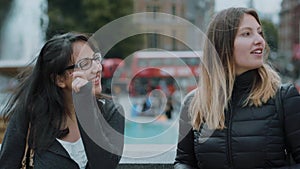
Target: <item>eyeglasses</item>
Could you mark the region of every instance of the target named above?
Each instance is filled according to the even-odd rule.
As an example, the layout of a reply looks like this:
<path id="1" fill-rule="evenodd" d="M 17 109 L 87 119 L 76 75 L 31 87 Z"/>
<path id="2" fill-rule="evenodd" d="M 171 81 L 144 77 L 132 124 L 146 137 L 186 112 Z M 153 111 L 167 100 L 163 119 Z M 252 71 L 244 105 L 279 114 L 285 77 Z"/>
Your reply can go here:
<path id="1" fill-rule="evenodd" d="M 81 70 L 85 70 L 89 69 L 92 65 L 93 60 L 94 61 L 98 61 L 100 63 L 102 62 L 103 58 L 100 53 L 94 53 L 93 58 L 85 58 L 81 59 L 75 64 L 69 66 L 65 68 L 65 70 L 77 68 L 80 68 Z"/>

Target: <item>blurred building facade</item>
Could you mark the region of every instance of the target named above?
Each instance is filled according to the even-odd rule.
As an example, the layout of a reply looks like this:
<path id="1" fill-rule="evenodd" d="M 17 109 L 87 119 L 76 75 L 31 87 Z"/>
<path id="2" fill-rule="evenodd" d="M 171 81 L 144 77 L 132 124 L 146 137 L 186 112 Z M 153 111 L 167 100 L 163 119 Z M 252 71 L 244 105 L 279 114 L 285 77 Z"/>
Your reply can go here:
<path id="1" fill-rule="evenodd" d="M 292 61 L 292 68 L 287 67 L 292 73 L 293 79 L 296 80 L 300 78 L 300 32 L 300 0 L 282 0 L 281 6 L 281 10 L 279 15 L 280 19 L 279 30 L 279 56 L 285 57 L 284 58 L 286 66 L 287 65 Z"/>
<path id="2" fill-rule="evenodd" d="M 192 24 L 196 26 L 203 32 L 205 32 L 205 28 L 207 27 L 209 20 L 214 11 L 215 1 L 213 0 L 165 0 L 161 1 L 157 0 L 134 0 L 134 13 L 147 12 L 152 12 L 146 17 L 140 18 L 136 18 L 134 22 L 139 29 L 145 30 L 148 32 L 153 32 L 146 35 L 144 39 L 144 48 L 158 48 L 166 50 L 187 50 L 188 48 L 199 49 L 199 46 L 201 46 L 201 38 L 196 36 L 193 28 L 188 24 L 179 19 L 182 18 L 188 21 Z M 189 42 L 189 44 L 193 44 L 193 46 L 186 46 L 183 42 Z M 158 13 L 170 14 L 165 17 L 161 17 L 165 15 L 156 14 Z"/>

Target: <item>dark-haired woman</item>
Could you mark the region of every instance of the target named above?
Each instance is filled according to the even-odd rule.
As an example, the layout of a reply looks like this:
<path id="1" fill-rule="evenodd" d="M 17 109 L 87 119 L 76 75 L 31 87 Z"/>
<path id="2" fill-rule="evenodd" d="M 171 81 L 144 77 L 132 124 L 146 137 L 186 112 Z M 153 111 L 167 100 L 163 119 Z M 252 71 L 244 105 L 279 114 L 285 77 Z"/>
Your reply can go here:
<path id="1" fill-rule="evenodd" d="M 34 168 L 41 169 L 83 169 L 116 168 L 121 156 L 123 148 L 124 119 L 122 107 L 113 103 L 111 99 L 105 97 L 101 97 L 101 73 L 102 67 L 100 62 L 102 58 L 95 45 L 89 41 L 88 37 L 82 34 L 74 33 L 67 33 L 62 35 L 58 35 L 47 41 L 41 50 L 31 71 L 22 78 L 20 84 L 5 107 L 4 112 L 9 121 L 0 153 L 0 169 L 20 169 L 22 165 L 22 161 L 27 147 L 34 151 L 33 160 Z"/>

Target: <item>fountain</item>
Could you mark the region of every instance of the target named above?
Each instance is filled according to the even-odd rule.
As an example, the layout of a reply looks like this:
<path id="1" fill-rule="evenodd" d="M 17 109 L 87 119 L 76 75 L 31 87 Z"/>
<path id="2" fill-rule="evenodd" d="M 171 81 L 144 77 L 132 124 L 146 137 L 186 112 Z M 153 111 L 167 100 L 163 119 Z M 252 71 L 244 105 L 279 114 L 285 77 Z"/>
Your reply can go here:
<path id="1" fill-rule="evenodd" d="M 11 8 L 6 16 L 7 16 L 3 23 L 0 34 L 0 82 L 0 116 L 2 107 L 10 91 L 17 83 L 17 81 L 14 77 L 20 70 L 33 60 L 37 53 L 44 43 L 45 39 L 45 34 L 48 24 L 47 8 L 48 4 L 47 0 L 13 0 Z"/>
<path id="2" fill-rule="evenodd" d="M 14 0 L 12 3 L 12 7 L 9 12 L 1 30 L 0 38 L 1 42 L 0 51 L 0 67 L 16 67 L 23 66 L 31 60 L 37 53 L 43 44 L 45 39 L 45 32 L 48 26 L 47 5 L 48 5 L 47 0 Z"/>

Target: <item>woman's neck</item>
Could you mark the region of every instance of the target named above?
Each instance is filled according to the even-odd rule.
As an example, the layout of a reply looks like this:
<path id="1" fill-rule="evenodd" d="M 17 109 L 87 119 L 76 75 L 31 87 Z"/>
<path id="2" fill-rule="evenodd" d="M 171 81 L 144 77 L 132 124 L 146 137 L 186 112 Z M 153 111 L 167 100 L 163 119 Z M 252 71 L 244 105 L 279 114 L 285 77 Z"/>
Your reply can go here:
<path id="1" fill-rule="evenodd" d="M 70 117 L 68 114 L 66 121 L 66 129 L 67 127 L 69 131 L 67 135 L 60 139 L 68 142 L 75 142 L 81 137 L 80 134 L 78 126 L 77 119 L 75 113 Z"/>
<path id="2" fill-rule="evenodd" d="M 67 109 L 65 113 L 66 113 L 67 117 L 66 121 L 66 125 L 65 127 L 69 129 L 69 133 L 64 137 L 60 140 L 62 140 L 70 142 L 74 142 L 78 140 L 81 137 L 80 134 L 78 126 L 77 119 L 74 106 L 73 103 L 72 98 L 67 98 L 65 104 L 66 102 L 66 107 Z"/>

